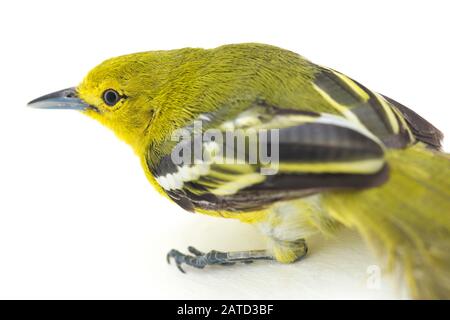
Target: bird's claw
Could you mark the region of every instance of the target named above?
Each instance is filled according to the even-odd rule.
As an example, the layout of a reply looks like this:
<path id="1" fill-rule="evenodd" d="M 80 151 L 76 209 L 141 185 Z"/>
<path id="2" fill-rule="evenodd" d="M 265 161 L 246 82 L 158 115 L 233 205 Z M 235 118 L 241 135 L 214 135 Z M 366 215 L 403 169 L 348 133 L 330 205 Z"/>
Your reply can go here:
<path id="1" fill-rule="evenodd" d="M 182 273 L 186 273 L 182 266 L 183 263 L 186 263 L 186 259 L 187 255 L 184 254 L 178 251 L 179 250 L 172 249 L 167 255 L 166 259 L 167 259 L 168 264 L 170 264 L 172 258 L 175 262 L 176 266 Z"/>

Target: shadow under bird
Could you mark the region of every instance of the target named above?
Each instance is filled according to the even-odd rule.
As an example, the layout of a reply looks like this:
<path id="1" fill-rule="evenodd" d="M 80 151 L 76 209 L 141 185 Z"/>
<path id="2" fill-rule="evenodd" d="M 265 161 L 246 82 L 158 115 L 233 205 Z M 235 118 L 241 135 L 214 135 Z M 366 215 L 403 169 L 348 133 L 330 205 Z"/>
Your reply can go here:
<path id="1" fill-rule="evenodd" d="M 450 298 L 450 157 L 440 150 L 443 136 L 440 131 L 413 111 L 392 99 L 370 90 L 356 81 L 337 71 L 317 65 L 292 52 L 264 44 L 236 44 L 211 49 L 187 48 L 177 50 L 142 52 L 109 59 L 92 69 L 78 86 L 53 93 L 31 101 L 29 105 L 37 108 L 78 110 L 108 127 L 131 146 L 140 159 L 147 178 L 157 191 L 186 210 L 224 218 L 233 218 L 255 225 L 268 240 L 267 249 L 238 252 L 202 252 L 189 246 L 187 254 L 171 249 L 166 259 L 173 260 L 182 272 L 182 264 L 200 268 L 210 265 L 228 265 L 264 260 L 276 260 L 282 263 L 291 263 L 303 258 L 307 252 L 306 239 L 316 233 L 331 234 L 340 226 L 356 229 L 375 250 L 387 269 L 399 272 L 407 283 L 413 298 Z M 225 138 L 230 135 L 245 136 L 244 147 Z M 263 148 L 276 161 L 268 162 L 260 152 Z M 254 133 L 275 132 L 273 138 Z M 181 133 L 181 139 L 174 139 L 175 133 Z M 191 152 L 197 145 L 202 152 Z M 256 157 L 251 152 L 257 149 Z"/>

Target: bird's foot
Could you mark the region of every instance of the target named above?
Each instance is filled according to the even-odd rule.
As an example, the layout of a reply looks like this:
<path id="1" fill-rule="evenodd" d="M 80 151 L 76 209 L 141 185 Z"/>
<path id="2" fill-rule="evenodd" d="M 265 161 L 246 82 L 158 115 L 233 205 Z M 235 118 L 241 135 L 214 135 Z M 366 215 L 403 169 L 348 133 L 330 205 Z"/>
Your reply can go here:
<path id="1" fill-rule="evenodd" d="M 192 255 L 183 254 L 177 250 L 173 249 L 167 254 L 167 261 L 170 265 L 171 258 L 174 260 L 177 267 L 181 272 L 186 273 L 182 267 L 183 263 L 184 264 L 201 269 L 208 265 L 217 265 L 228 266 L 233 265 L 236 263 L 244 263 L 246 264 L 254 262 L 256 260 L 274 260 L 273 256 L 268 254 L 265 250 L 246 251 L 230 252 L 222 252 L 214 250 L 207 253 L 204 253 L 191 246 L 187 249 Z"/>

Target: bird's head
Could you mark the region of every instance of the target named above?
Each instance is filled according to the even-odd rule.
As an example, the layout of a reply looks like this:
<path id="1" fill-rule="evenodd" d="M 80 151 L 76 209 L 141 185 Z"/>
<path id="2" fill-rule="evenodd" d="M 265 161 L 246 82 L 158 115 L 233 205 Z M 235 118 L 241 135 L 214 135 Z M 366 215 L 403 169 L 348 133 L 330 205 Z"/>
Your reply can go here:
<path id="1" fill-rule="evenodd" d="M 146 141 L 147 133 L 157 109 L 153 99 L 159 89 L 159 84 L 163 82 L 168 70 L 163 70 L 158 62 L 161 58 L 159 52 L 147 52 L 113 58 L 105 61 L 90 71 L 78 86 L 58 91 L 41 97 L 29 102 L 29 106 L 37 108 L 50 109 L 68 109 L 79 110 L 110 128 L 122 139 L 133 147 L 137 152 Z"/>

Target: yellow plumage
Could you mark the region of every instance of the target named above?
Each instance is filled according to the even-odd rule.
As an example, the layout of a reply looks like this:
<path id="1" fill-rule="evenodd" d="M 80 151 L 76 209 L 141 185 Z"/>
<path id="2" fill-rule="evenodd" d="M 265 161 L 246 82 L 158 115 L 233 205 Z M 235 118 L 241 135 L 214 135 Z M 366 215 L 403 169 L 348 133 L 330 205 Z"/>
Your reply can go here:
<path id="1" fill-rule="evenodd" d="M 449 298 L 450 288 L 450 203 L 449 156 L 428 150 L 423 145 L 419 144 L 406 150 L 395 150 L 388 152 L 387 157 L 390 167 L 390 177 L 389 182 L 377 188 L 361 191 L 339 191 L 324 194 L 324 203 L 331 216 L 348 227 L 356 228 L 386 262 L 388 269 L 403 273 L 411 289 L 412 295 L 417 298 Z"/>

